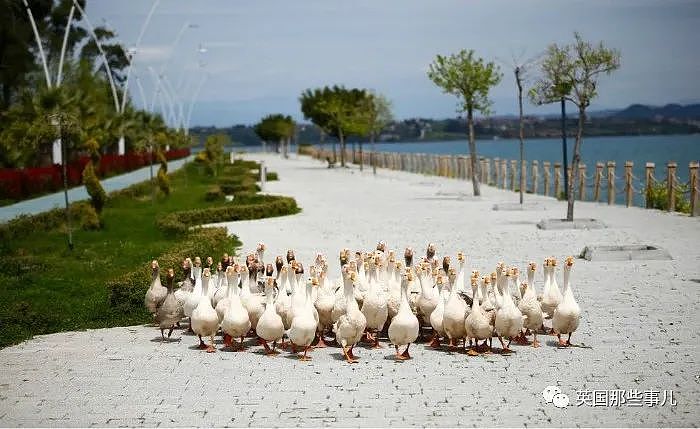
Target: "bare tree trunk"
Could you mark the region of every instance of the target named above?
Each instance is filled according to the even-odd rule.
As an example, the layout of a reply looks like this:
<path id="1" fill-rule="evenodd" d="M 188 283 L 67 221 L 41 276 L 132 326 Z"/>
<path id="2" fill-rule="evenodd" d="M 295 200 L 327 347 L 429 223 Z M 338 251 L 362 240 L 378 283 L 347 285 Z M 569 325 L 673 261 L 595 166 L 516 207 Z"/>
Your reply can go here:
<path id="1" fill-rule="evenodd" d="M 522 206 L 524 200 L 525 176 L 523 167 L 524 161 L 524 133 L 523 114 L 522 91 L 522 83 L 520 77 L 520 69 L 517 67 L 515 72 L 518 91 L 519 117 L 519 138 L 520 160 L 520 166 L 519 195 L 519 202 Z"/>
<path id="2" fill-rule="evenodd" d="M 341 167 L 345 167 L 345 143 L 344 136 L 342 130 L 340 130 L 339 134 L 341 157 Z"/>
<path id="3" fill-rule="evenodd" d="M 572 158 L 572 172 L 577 172 L 580 161 L 580 153 L 582 141 L 582 134 L 586 116 L 585 107 L 579 107 L 579 114 L 578 127 L 575 141 L 573 157 Z M 577 175 L 572 173 L 572 177 L 568 184 L 567 213 L 566 221 L 573 221 L 574 215 L 574 192 Z"/>
<path id="4" fill-rule="evenodd" d="M 332 140 L 332 144 L 333 158 L 333 163 L 335 164 L 337 161 L 336 147 L 336 143 L 335 140 Z"/>
<path id="5" fill-rule="evenodd" d="M 479 169 L 479 163 L 477 159 L 477 155 L 475 142 L 473 118 L 473 114 L 472 109 L 468 109 L 467 116 L 468 131 L 469 143 L 468 143 L 470 155 L 471 169 L 472 176 L 473 192 L 474 196 L 480 196 Z"/>
<path id="6" fill-rule="evenodd" d="M 325 135 L 324 131 L 321 129 L 320 128 L 319 145 L 319 150 L 323 150 L 324 141 Z"/>

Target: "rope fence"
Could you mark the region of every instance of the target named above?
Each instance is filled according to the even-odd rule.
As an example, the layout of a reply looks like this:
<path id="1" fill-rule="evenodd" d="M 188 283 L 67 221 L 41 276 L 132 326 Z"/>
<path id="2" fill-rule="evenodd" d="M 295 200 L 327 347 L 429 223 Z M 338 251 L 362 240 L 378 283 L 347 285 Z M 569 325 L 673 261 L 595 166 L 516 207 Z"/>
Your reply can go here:
<path id="1" fill-rule="evenodd" d="M 656 164 L 651 162 L 645 163 L 643 180 L 633 174 L 634 164 L 631 160 L 625 162 L 621 171 L 613 160 L 606 163 L 596 162 L 594 172 L 587 174 L 587 164 L 579 164 L 577 173 L 572 175 L 571 165 L 566 173 L 570 182 L 575 179 L 573 189 L 576 200 L 600 202 L 604 194 L 608 205 L 616 204 L 617 195 L 624 196 L 625 207 L 635 206 L 635 195 L 642 197 L 639 206 L 650 208 L 660 208 L 670 212 L 680 209 L 692 216 L 700 215 L 698 170 L 700 165 L 697 160 L 689 163 L 689 180 L 683 183 L 677 176 L 678 163 L 668 162 L 663 180 L 656 179 Z M 561 162 L 553 162 L 524 161 L 518 170 L 518 160 L 480 157 L 475 164 L 480 182 L 503 190 L 518 191 L 521 178 L 527 193 L 544 195 L 564 199 Z M 357 152 L 347 148 L 345 158 L 363 166 L 409 172 L 418 174 L 438 176 L 471 181 L 473 168 L 470 155 L 444 155 L 424 153 L 375 152 L 369 151 Z M 331 151 L 308 148 L 306 153 L 317 159 L 329 161 L 333 156 Z M 682 201 L 683 207 L 677 206 Z M 589 189 L 592 193 L 589 200 Z"/>

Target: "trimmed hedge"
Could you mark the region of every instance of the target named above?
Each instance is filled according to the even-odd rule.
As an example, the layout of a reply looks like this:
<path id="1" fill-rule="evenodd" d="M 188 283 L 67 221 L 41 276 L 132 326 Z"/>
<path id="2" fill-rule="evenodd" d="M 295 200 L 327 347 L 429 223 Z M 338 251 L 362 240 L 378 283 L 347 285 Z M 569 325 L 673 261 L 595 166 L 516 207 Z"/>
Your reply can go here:
<path id="1" fill-rule="evenodd" d="M 223 200 L 224 196 L 224 194 L 222 191 L 221 187 L 217 185 L 211 187 L 211 188 L 207 190 L 204 196 L 205 201 L 214 201 Z"/>
<path id="2" fill-rule="evenodd" d="M 65 222 L 65 208 L 55 208 L 48 211 L 33 215 L 20 215 L 0 225 L 0 249 L 4 244 L 8 244 L 13 240 L 38 231 L 49 231 L 61 227 Z M 102 226 L 98 215 L 92 206 L 87 201 L 80 201 L 70 204 L 70 212 L 74 227 L 78 225 L 87 230 L 98 229 Z"/>
<path id="3" fill-rule="evenodd" d="M 156 224 L 160 229 L 169 234 L 178 234 L 187 233 L 193 227 L 204 224 L 242 220 L 250 220 L 294 214 L 300 211 L 294 199 L 289 197 L 265 195 L 242 195 L 235 200 L 234 205 L 223 206 L 174 212 L 157 219 Z"/>
<path id="4" fill-rule="evenodd" d="M 229 236 L 225 228 L 200 228 L 191 232 L 174 248 L 156 257 L 161 268 L 160 272 L 163 277 L 161 281 L 165 284 L 165 276 L 168 268 L 173 268 L 178 273 L 183 259 L 197 255 L 217 255 L 226 252 L 230 252 L 241 244 L 235 236 Z M 150 264 L 144 264 L 141 268 L 124 274 L 106 282 L 110 306 L 117 312 L 131 313 L 136 309 L 141 312 L 143 308 L 143 298 L 150 284 Z"/>
<path id="5" fill-rule="evenodd" d="M 220 190 L 226 195 L 237 195 L 241 193 L 255 193 L 260 191 L 260 187 L 256 183 L 252 182 L 244 182 L 240 183 L 232 182 L 224 182 L 219 185 Z"/>

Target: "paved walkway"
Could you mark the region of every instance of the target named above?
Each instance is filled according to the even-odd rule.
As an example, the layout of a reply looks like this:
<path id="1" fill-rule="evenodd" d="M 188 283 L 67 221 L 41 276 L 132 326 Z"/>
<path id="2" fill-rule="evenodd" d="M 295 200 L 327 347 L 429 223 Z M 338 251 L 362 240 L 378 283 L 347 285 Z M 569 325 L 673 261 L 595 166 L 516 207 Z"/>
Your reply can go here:
<path id="1" fill-rule="evenodd" d="M 56 207 L 66 207 L 63 191 L 32 199 L 19 202 L 11 205 L 0 207 L 0 222 L 4 222 L 22 214 L 34 214 L 49 210 Z M 101 183 L 106 192 L 123 189 L 133 184 L 149 179 L 150 175 L 150 167 L 144 167 L 128 173 L 102 180 Z M 80 186 L 69 189 L 68 193 L 69 201 L 73 202 L 90 198 L 84 186 Z M 168 162 L 168 171 L 172 172 L 181 167 L 190 157 Z M 160 165 L 154 163 L 154 177 Z"/>
<path id="2" fill-rule="evenodd" d="M 422 343 L 411 347 L 412 361 L 394 362 L 391 349 L 358 349 L 359 364 L 346 365 L 337 347 L 312 351 L 313 361 L 304 363 L 285 353 L 271 359 L 260 354 L 260 346 L 251 345 L 248 352 L 207 354 L 193 348 L 197 340 L 176 330 L 173 342 L 161 344 L 159 332 L 154 327 L 140 326 L 47 335 L 0 351 L 0 426 L 421 426 L 697 426 L 700 421 L 699 324 L 697 310 L 700 299 L 700 220 L 673 214 L 589 203 L 577 204 L 577 216 L 601 218 L 609 227 L 604 230 L 540 231 L 534 226 L 539 219 L 563 215 L 565 204 L 542 197 L 526 196 L 539 210 L 491 211 L 493 203 L 516 200 L 516 194 L 485 187 L 483 198 L 469 197 L 469 183 L 381 170 L 377 177 L 356 170 L 326 169 L 323 164 L 305 159 L 282 160 L 266 157 L 270 169 L 279 173 L 280 181 L 267 183 L 267 191 L 295 196 L 304 212 L 294 216 L 226 224 L 242 241 L 247 252 L 260 240 L 267 242 L 269 259 L 291 247 L 306 265 L 317 250 L 328 254 L 332 274 L 337 272 L 337 251 L 343 247 L 370 249 L 380 238 L 396 249 L 411 244 L 420 254 L 428 240 L 437 243 L 440 254 L 465 250 L 471 266 L 489 272 L 498 260 L 522 266 L 530 259 L 540 263 L 545 256 L 577 255 L 587 244 L 655 243 L 669 250 L 674 261 L 587 262 L 577 258 L 572 277 L 574 292 L 582 308 L 582 322 L 572 341 L 582 347 L 558 349 L 550 336 L 539 349 L 516 345 L 514 354 L 469 357 L 464 354 L 426 349 Z M 572 401 L 566 409 L 543 401 L 541 391 L 548 385 L 558 386 Z M 577 396 L 603 391 L 609 406 L 592 407 L 593 397 L 577 407 Z M 609 404 L 622 390 L 631 400 L 620 406 Z M 653 406 L 633 407 L 636 390 Z M 541 269 L 536 280 L 541 291 Z M 670 390 L 675 406 L 668 404 Z"/>

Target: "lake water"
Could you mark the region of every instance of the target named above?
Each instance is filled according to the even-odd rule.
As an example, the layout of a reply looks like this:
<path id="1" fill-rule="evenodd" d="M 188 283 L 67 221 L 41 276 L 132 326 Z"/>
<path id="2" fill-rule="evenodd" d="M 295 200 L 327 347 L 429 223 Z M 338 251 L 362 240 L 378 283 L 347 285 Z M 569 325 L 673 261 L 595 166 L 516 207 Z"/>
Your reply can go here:
<path id="1" fill-rule="evenodd" d="M 655 178 L 660 181 L 666 178 L 666 162 L 675 161 L 678 165 L 677 176 L 680 181 L 687 182 L 689 174 L 688 166 L 690 162 L 700 160 L 700 134 L 690 135 L 626 136 L 618 137 L 590 137 L 584 139 L 581 150 L 582 161 L 587 167 L 586 173 L 589 177 L 595 172 L 595 162 L 616 161 L 616 186 L 618 190 L 616 197 L 618 203 L 624 203 L 624 165 L 626 161 L 634 162 L 633 173 L 636 178 L 633 185 L 635 192 L 635 205 L 643 205 L 643 196 L 638 192 L 644 189 L 645 165 L 647 161 L 656 163 Z M 467 139 L 450 141 L 427 141 L 400 143 L 375 143 L 375 150 L 387 152 L 429 153 L 451 155 L 468 155 Z M 525 139 L 525 158 L 528 162 L 528 171 L 532 160 L 554 162 L 562 162 L 562 139 Z M 519 159 L 519 139 L 500 139 L 498 140 L 476 140 L 477 152 L 480 156 L 491 158 Z M 573 152 L 574 138 L 567 138 L 569 163 Z M 364 144 L 364 150 L 370 150 L 370 144 Z M 542 192 L 543 181 L 540 177 L 540 192 Z M 605 199 L 604 187 L 600 198 Z M 592 192 L 588 191 L 588 198 L 592 198 Z M 330 149 L 331 145 L 326 143 L 325 148 Z M 592 180 L 587 186 L 592 189 Z"/>

